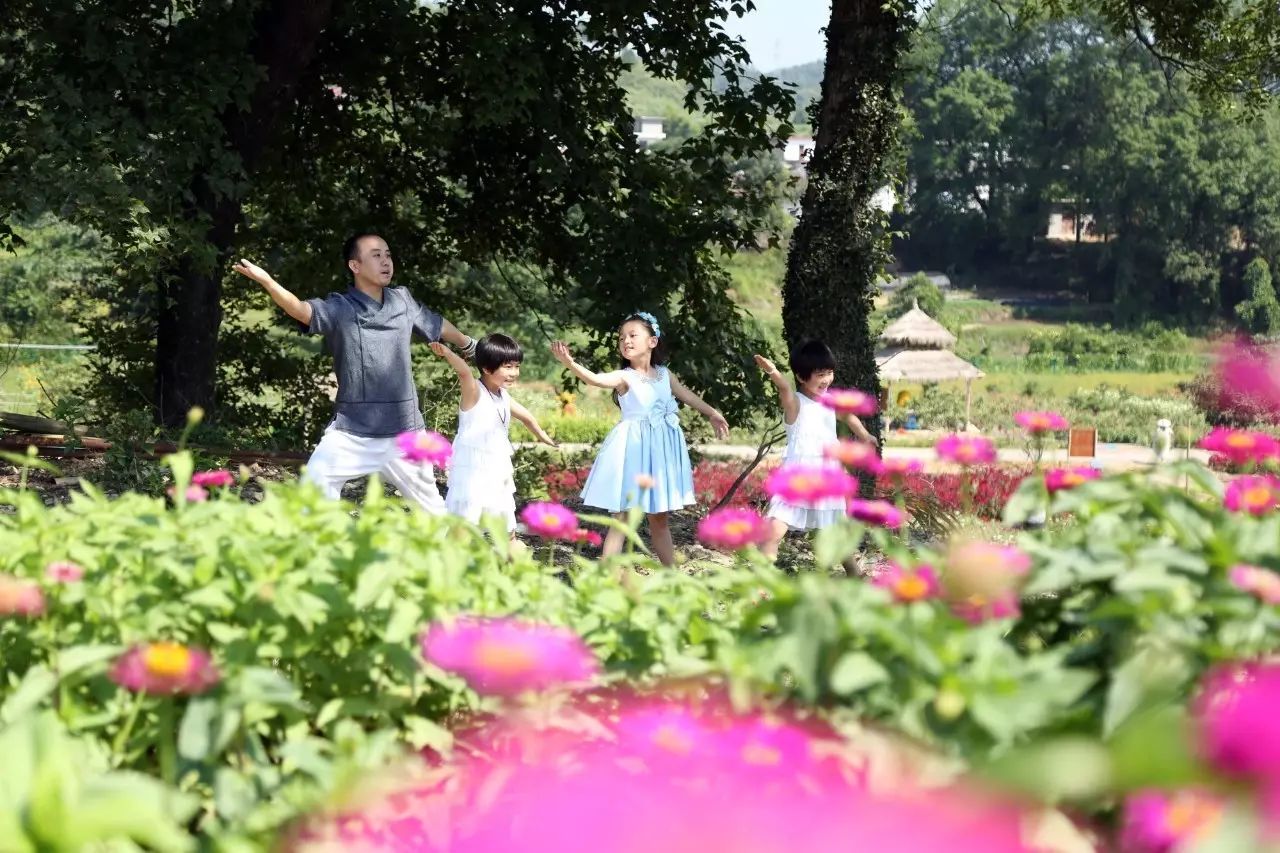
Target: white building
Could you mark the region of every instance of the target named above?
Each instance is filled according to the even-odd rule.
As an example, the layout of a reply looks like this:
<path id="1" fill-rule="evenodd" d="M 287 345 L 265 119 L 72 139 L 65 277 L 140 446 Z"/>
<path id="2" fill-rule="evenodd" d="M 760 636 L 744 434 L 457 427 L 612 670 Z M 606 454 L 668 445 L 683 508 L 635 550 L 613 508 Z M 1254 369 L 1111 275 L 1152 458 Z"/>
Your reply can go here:
<path id="1" fill-rule="evenodd" d="M 641 147 L 647 147 L 666 138 L 666 134 L 664 126 L 664 119 L 660 117 L 642 116 L 635 119 L 635 132 L 637 140 Z"/>
<path id="2" fill-rule="evenodd" d="M 815 144 L 814 138 L 810 135 L 804 134 L 793 134 L 788 139 L 783 151 L 783 161 L 794 171 L 803 172 L 806 165 L 813 152 Z"/>

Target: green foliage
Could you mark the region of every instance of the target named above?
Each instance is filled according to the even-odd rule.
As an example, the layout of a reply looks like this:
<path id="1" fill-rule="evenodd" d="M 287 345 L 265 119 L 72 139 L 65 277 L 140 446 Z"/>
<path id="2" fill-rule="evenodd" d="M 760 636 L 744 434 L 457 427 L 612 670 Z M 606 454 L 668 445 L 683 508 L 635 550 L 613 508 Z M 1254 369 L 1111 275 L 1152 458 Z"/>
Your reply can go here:
<path id="1" fill-rule="evenodd" d="M 0 252 L 0 336 L 7 340 L 41 343 L 76 343 L 78 331 L 74 313 L 69 309 L 76 291 L 86 286 L 90 280 L 102 275 L 102 246 L 95 234 L 50 216 L 43 216 L 26 227 L 19 225 L 15 232 L 23 244 L 11 253 Z"/>
<path id="2" fill-rule="evenodd" d="M 942 316 L 945 304 L 945 298 L 940 289 L 923 273 L 917 273 L 891 294 L 885 313 L 890 318 L 897 318 L 917 304 L 920 309 L 933 318 L 938 319 Z"/>
<path id="3" fill-rule="evenodd" d="M 1280 302 L 1277 298 L 1269 266 L 1264 258 L 1259 257 L 1252 260 L 1245 268 L 1244 283 L 1249 297 L 1236 305 L 1235 312 L 1247 329 L 1254 334 L 1272 334 L 1280 331 Z"/>

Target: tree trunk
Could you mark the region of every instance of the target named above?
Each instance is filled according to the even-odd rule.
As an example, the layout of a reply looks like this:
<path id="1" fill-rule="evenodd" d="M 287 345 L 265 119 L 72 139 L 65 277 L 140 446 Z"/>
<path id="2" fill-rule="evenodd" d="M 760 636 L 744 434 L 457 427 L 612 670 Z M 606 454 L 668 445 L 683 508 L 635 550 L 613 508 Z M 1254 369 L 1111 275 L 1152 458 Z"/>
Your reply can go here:
<path id="1" fill-rule="evenodd" d="M 193 405 L 215 414 L 218 331 L 221 323 L 221 285 L 234 244 L 235 232 L 244 214 L 241 199 L 213 191 L 203 170 L 193 178 L 187 217 L 190 221 L 206 223 L 207 252 L 202 257 L 186 256 L 161 278 L 155 361 L 155 413 L 159 425 L 181 427 Z M 227 147 L 238 155 L 245 176 L 252 176 L 281 114 L 288 114 L 300 83 L 319 46 L 323 32 L 332 15 L 333 0 L 271 0 L 256 15 L 251 61 L 266 70 L 245 111 L 231 104 L 221 116 Z"/>
<path id="2" fill-rule="evenodd" d="M 827 35 L 827 53 L 821 100 L 813 116 L 816 134 L 815 150 L 808 164 L 808 185 L 801 202 L 801 216 L 792 237 L 783 292 L 783 325 L 787 346 L 793 350 L 806 339 L 822 339 L 836 355 L 836 385 L 856 387 L 879 397 L 880 387 L 868 325 L 877 279 L 890 256 L 884 215 L 870 204 L 876 191 L 890 182 L 886 159 L 895 146 L 899 124 L 897 84 L 901 57 L 908 48 L 914 21 L 912 2 L 901 2 L 896 10 L 888 9 L 884 0 L 834 0 Z M 878 437 L 880 418 L 869 418 L 866 427 Z"/>

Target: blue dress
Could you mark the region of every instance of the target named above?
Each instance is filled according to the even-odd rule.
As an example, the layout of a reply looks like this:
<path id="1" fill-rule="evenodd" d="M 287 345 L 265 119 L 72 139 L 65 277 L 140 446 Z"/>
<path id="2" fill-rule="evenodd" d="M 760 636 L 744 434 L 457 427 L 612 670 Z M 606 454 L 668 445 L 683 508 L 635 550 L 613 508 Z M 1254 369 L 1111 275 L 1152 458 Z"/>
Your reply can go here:
<path id="1" fill-rule="evenodd" d="M 676 510 L 695 502 L 691 464 L 684 435 L 677 414 L 677 402 L 672 393 L 670 375 L 665 367 L 658 367 L 656 376 L 651 378 L 629 368 L 625 370 L 628 391 L 619 397 L 622 419 L 605 438 L 582 492 L 583 504 L 615 513 L 638 506 L 647 513 L 661 513 Z M 655 484 L 642 493 L 636 483 L 638 475 L 649 475 Z"/>

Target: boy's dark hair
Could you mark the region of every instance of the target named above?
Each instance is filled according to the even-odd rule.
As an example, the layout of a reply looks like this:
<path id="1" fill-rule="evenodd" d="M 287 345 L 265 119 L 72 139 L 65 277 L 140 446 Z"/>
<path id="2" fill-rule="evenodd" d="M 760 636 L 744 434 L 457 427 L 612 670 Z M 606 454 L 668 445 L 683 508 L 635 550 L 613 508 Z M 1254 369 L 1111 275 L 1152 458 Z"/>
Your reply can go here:
<path id="1" fill-rule="evenodd" d="M 345 241 L 343 247 L 343 269 L 354 278 L 348 265 L 349 261 L 358 259 L 359 253 L 359 245 L 361 240 L 370 237 L 381 237 L 376 232 L 366 231 L 362 231 L 354 234 Z"/>
<path id="2" fill-rule="evenodd" d="M 804 342 L 792 352 L 790 359 L 790 368 L 798 381 L 806 381 L 816 372 L 830 370 L 834 371 L 836 366 L 834 356 L 830 349 L 821 340 L 810 340 Z"/>
<path id="3" fill-rule="evenodd" d="M 493 333 L 482 338 L 477 343 L 474 359 L 475 364 L 484 372 L 494 372 L 504 364 L 512 362 L 519 363 L 523 361 L 523 351 L 517 342 L 507 335 L 500 333 Z"/>
<path id="4" fill-rule="evenodd" d="M 667 340 L 666 333 L 657 336 L 659 341 L 656 346 L 651 352 L 651 364 L 655 366 L 666 365 L 668 356 L 666 344 Z M 619 325 L 619 329 L 628 322 L 640 322 L 651 334 L 655 333 L 653 326 L 647 319 L 636 314 L 630 314 Z M 624 369 L 630 366 L 626 358 L 620 358 L 620 366 Z"/>

